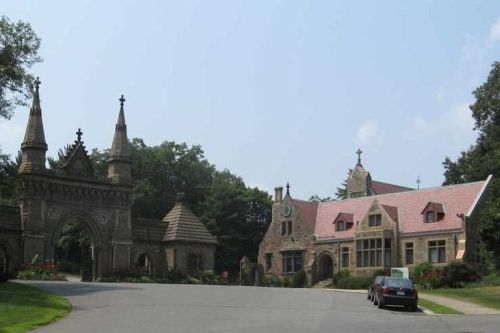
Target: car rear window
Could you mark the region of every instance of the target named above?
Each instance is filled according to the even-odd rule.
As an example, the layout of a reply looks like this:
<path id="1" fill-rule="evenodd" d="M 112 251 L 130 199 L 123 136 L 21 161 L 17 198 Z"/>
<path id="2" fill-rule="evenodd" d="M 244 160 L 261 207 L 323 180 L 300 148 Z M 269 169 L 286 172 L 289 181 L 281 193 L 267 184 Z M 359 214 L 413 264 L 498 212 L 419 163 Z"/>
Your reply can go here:
<path id="1" fill-rule="evenodd" d="M 412 282 L 408 279 L 393 278 L 389 278 L 386 280 L 386 284 L 388 287 L 405 288 L 413 288 L 413 286 Z"/>

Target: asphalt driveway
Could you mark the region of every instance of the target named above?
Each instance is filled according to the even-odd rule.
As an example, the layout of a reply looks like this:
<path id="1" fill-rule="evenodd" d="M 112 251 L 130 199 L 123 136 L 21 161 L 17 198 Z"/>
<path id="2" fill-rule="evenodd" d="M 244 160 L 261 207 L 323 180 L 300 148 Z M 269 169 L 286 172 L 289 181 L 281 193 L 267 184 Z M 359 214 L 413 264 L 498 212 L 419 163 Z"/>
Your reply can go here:
<path id="1" fill-rule="evenodd" d="M 402 332 L 406 333 L 419 332 L 444 332 L 448 333 L 469 332 L 498 332 L 500 325 L 500 315 L 463 316 L 459 315 L 431 316 L 419 312 L 413 313 L 395 308 L 383 310 L 378 309 L 365 299 L 366 295 L 309 289 L 268 288 L 227 286 L 140 284 L 85 283 L 75 282 L 28 282 L 65 297 L 73 304 L 72 312 L 65 318 L 55 323 L 37 330 L 35 332 L 107 333 L 192 332 L 232 332 L 236 333 L 251 332 L 284 332 L 288 333 L 323 332 Z"/>

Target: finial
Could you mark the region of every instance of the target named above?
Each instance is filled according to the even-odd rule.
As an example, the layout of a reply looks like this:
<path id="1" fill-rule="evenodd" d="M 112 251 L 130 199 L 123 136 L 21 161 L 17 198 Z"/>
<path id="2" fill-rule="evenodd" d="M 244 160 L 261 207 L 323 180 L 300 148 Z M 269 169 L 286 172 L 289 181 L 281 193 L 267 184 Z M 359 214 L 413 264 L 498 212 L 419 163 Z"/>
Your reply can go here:
<path id="1" fill-rule="evenodd" d="M 289 188 L 290 190 L 290 186 L 289 182 L 287 182 L 286 187 L 286 194 L 289 195 L 290 195 Z"/>
<path id="2" fill-rule="evenodd" d="M 77 133 L 76 131 L 77 137 L 77 141 L 80 142 L 81 142 L 81 137 L 83 133 L 79 127 Z"/>
<path id="3" fill-rule="evenodd" d="M 119 99 L 121 107 L 125 106 L 124 105 L 125 100 L 124 95 L 121 95 L 121 97 Z"/>
<path id="4" fill-rule="evenodd" d="M 184 193 L 182 192 L 178 192 L 176 195 L 176 202 L 178 203 L 182 203 L 184 198 Z"/>
<path id="5" fill-rule="evenodd" d="M 361 154 L 363 153 L 361 149 L 358 149 L 356 152 L 356 153 L 358 156 L 358 164 L 361 164 Z"/>
<path id="6" fill-rule="evenodd" d="M 37 92 L 39 91 L 39 87 L 41 83 L 41 80 L 40 82 L 39 78 L 38 76 L 34 82 L 36 91 Z"/>
<path id="7" fill-rule="evenodd" d="M 420 187 L 421 180 L 419 176 L 418 176 L 416 181 L 417 185 L 417 189 L 421 188 Z"/>

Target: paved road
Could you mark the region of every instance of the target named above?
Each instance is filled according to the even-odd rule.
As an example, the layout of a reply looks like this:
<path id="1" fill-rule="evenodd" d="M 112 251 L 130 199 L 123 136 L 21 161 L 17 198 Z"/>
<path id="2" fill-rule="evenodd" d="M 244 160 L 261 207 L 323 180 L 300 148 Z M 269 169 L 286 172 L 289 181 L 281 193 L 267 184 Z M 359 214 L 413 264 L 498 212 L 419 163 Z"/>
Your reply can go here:
<path id="1" fill-rule="evenodd" d="M 66 297 L 73 305 L 73 310 L 67 317 L 58 322 L 35 331 L 38 332 L 107 333 L 192 332 L 270 333 L 279 332 L 292 333 L 337 332 L 342 333 L 357 332 L 397 333 L 430 332 L 440 333 L 475 332 L 500 332 L 500 316 L 494 315 L 462 316 L 458 315 L 438 316 L 429 316 L 422 313 L 411 313 L 396 309 L 388 310 L 379 310 L 366 300 L 364 295 L 311 289 L 299 289 L 217 286 L 141 284 L 119 284 L 60 282 L 30 282 L 33 284 Z"/>

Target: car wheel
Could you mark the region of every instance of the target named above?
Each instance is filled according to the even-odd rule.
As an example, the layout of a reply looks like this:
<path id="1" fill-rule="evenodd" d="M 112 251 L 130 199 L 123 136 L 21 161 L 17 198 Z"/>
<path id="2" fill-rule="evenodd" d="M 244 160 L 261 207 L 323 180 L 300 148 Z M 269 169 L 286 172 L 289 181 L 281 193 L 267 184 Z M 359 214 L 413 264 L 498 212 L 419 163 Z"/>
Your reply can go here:
<path id="1" fill-rule="evenodd" d="M 417 311 L 417 305 L 415 304 L 416 305 L 411 305 L 410 307 L 410 311 L 414 312 Z"/>
<path id="2" fill-rule="evenodd" d="M 372 297 L 372 301 L 373 305 L 377 305 L 378 300 L 376 295 L 373 295 Z"/>
<path id="3" fill-rule="evenodd" d="M 377 305 L 379 309 L 382 309 L 384 305 L 383 304 L 382 300 L 379 298 L 377 300 Z"/>

